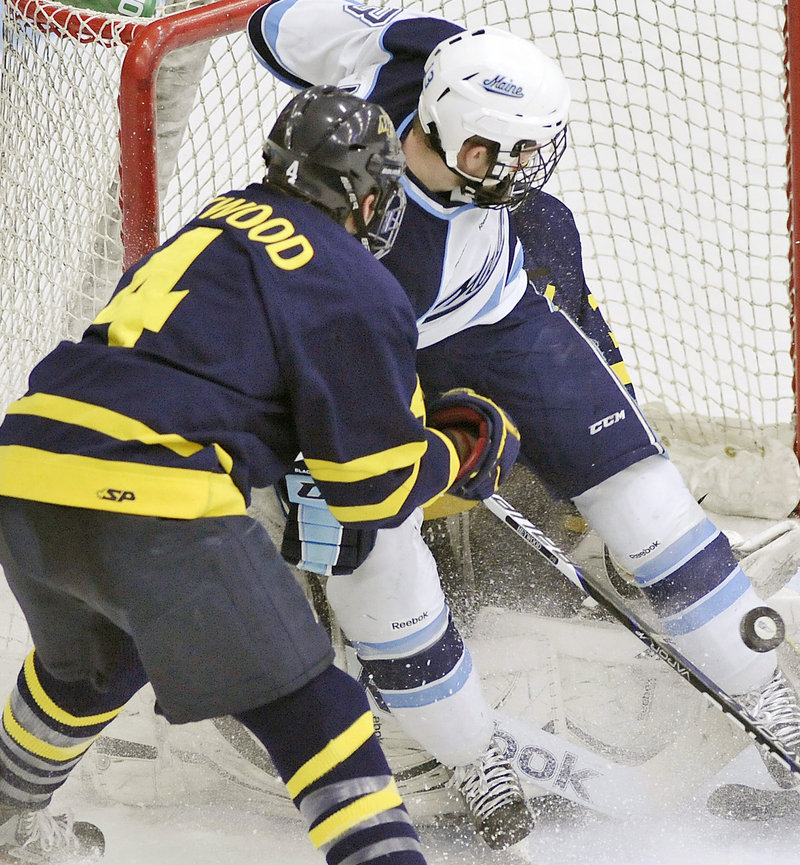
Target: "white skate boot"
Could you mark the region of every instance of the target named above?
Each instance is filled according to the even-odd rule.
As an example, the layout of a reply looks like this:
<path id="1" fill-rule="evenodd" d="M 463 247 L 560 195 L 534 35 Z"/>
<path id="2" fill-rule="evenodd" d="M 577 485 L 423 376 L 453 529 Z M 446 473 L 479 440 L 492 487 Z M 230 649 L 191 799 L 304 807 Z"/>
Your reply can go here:
<path id="1" fill-rule="evenodd" d="M 800 702 L 796 691 L 779 667 L 768 683 L 762 688 L 737 697 L 741 704 L 756 721 L 764 725 L 797 762 L 800 758 Z M 762 752 L 765 763 L 774 779 L 780 786 L 788 789 L 797 786 L 800 781 L 800 777 L 791 772 L 781 760 L 767 752 Z"/>
<path id="2" fill-rule="evenodd" d="M 497 743 L 493 741 L 478 759 L 469 765 L 456 767 L 453 775 L 447 783 L 462 793 L 470 816 L 477 830 L 488 846 L 494 849 L 503 849 L 519 842 L 529 835 L 533 828 L 533 818 L 526 801 L 519 779 Z"/>
<path id="3" fill-rule="evenodd" d="M 761 755 L 767 768 L 781 790 L 761 790 L 739 784 L 726 784 L 713 791 L 708 800 L 707 807 L 715 815 L 737 820 L 756 820 L 800 815 L 800 795 L 796 788 L 800 782 L 800 775 L 792 772 L 780 759 L 764 749 Z M 779 667 L 768 683 L 761 688 L 737 697 L 743 708 L 772 734 L 796 761 L 800 761 L 800 702 L 796 691 Z"/>
<path id="4" fill-rule="evenodd" d="M 103 833 L 95 826 L 87 822 L 74 822 L 66 815 L 53 816 L 46 810 L 21 810 L 0 804 L 0 863 L 44 863 L 55 865 L 73 860 L 102 857 L 105 845 Z"/>

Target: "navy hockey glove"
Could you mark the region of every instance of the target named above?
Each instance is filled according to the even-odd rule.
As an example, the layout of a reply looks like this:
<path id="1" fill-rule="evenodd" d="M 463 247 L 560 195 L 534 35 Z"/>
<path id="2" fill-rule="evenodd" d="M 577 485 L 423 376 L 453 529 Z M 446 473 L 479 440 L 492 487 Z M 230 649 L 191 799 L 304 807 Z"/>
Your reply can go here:
<path id="1" fill-rule="evenodd" d="M 303 462 L 297 461 L 291 474 L 286 475 L 281 484 L 283 495 L 288 505 L 287 521 L 282 539 L 281 554 L 285 560 L 303 570 L 328 576 L 349 574 L 365 560 L 375 544 L 376 530 L 358 529 L 344 526 L 332 515 L 313 478 Z"/>
<path id="2" fill-rule="evenodd" d="M 497 404 L 469 389 L 461 388 L 448 391 L 429 406 L 427 424 L 451 437 L 455 442 L 460 455 L 467 451 L 456 479 L 448 492 L 464 499 L 481 500 L 494 494 L 513 466 L 520 448 L 520 435 L 511 418 Z"/>

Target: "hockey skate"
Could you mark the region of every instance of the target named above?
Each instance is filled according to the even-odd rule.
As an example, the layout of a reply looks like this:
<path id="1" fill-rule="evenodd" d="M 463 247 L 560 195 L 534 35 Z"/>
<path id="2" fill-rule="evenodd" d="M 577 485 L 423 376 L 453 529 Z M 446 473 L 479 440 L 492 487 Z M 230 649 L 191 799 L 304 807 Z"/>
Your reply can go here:
<path id="1" fill-rule="evenodd" d="M 53 816 L 47 810 L 23 811 L 0 805 L 0 863 L 47 863 L 51 865 L 90 858 L 99 859 L 103 854 L 105 845 L 103 833 L 93 824 L 86 822 L 74 822 L 66 815 Z"/>
<path id="2" fill-rule="evenodd" d="M 796 761 L 800 759 L 800 704 L 797 693 L 779 666 L 770 680 L 764 687 L 739 697 L 741 705 L 755 720 L 764 725 Z M 762 756 L 770 773 L 779 786 L 788 789 L 796 786 L 800 781 L 780 759 L 762 750 Z"/>
<path id="3" fill-rule="evenodd" d="M 493 741 L 478 759 L 471 764 L 457 767 L 447 784 L 463 794 L 468 812 L 478 832 L 490 848 L 500 850 L 517 843 L 529 835 L 533 827 L 533 817 L 528 807 L 519 779 L 497 743 Z"/>
<path id="4" fill-rule="evenodd" d="M 800 784 L 800 778 L 787 767 L 781 760 L 769 752 L 762 750 L 761 756 L 773 779 L 782 789 L 777 791 L 761 790 L 738 784 L 722 785 L 710 795 L 707 805 L 710 812 L 729 819 L 754 820 L 797 815 L 800 811 L 800 795 L 795 788 Z M 738 697 L 741 704 L 756 721 L 764 725 L 796 760 L 800 760 L 800 704 L 797 693 L 781 669 L 777 668 L 775 674 L 764 687 Z"/>

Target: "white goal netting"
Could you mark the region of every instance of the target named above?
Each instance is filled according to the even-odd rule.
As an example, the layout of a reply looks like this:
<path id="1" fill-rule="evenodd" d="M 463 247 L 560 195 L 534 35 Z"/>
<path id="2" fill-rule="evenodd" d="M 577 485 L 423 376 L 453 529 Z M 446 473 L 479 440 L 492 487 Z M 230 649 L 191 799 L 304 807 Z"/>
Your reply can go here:
<path id="1" fill-rule="evenodd" d="M 792 385 L 787 178 L 785 10 L 782 0 L 741 0 L 724 8 L 711 1 L 618 0 L 608 3 L 436 2 L 421 6 L 473 27 L 488 22 L 530 37 L 560 61 L 573 89 L 571 145 L 548 188 L 572 206 L 582 233 L 588 281 L 620 340 L 642 403 L 661 403 L 666 414 L 720 419 L 728 429 L 765 429 L 789 438 L 795 406 Z M 37 0 L 4 0 L 0 112 L 0 302 L 2 306 L 0 404 L 20 393 L 28 367 L 62 335 L 78 333 L 119 276 L 121 257 L 118 238 L 119 78 L 128 42 L 148 21 L 76 12 Z M 254 64 L 241 34 L 168 54 L 158 72 L 159 182 L 162 236 L 188 218 L 213 194 L 259 175 L 260 140 L 287 92 Z M 181 6 L 158 6 L 158 16 L 174 14 Z"/>

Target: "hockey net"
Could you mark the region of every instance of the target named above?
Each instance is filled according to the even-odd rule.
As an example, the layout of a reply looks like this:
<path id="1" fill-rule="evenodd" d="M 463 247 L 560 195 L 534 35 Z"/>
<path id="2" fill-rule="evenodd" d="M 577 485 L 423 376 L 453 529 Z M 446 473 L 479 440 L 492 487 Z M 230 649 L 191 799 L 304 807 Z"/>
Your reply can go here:
<path id="1" fill-rule="evenodd" d="M 727 11 L 712 3 L 619 0 L 601 6 L 558 1 L 543 6 L 521 0 L 425 2 L 424 11 L 442 13 L 468 26 L 497 25 L 529 37 L 561 62 L 573 90 L 571 145 L 548 188 L 571 205 L 582 232 L 587 279 L 621 345 L 638 394 L 663 436 L 758 449 L 773 441 L 792 447 L 795 423 L 790 196 L 789 74 L 797 69 L 788 50 L 793 3 L 747 0 Z M 210 196 L 260 176 L 260 141 L 288 91 L 255 64 L 241 30 L 258 0 L 227 0 L 202 6 L 191 0 L 158 0 L 153 19 L 115 16 L 37 0 L 7 0 L 3 6 L 0 94 L 0 305 L 0 410 L 23 390 L 28 370 L 60 337 L 76 337 L 106 299 L 123 269 L 197 211 Z M 129 10 L 143 0 L 122 0 Z"/>
<path id="2" fill-rule="evenodd" d="M 621 344 L 638 396 L 699 496 L 716 495 L 722 510 L 779 519 L 792 511 L 800 498 L 800 475 L 793 450 L 796 433 L 795 357 L 793 175 L 791 75 L 799 69 L 796 0 L 740 0 L 727 6 L 708 0 L 619 0 L 602 4 L 552 0 L 547 5 L 523 0 L 428 0 L 406 4 L 470 26 L 496 25 L 530 38 L 560 62 L 574 92 L 569 148 L 547 189 L 570 205 L 581 231 L 587 280 Z M 289 92 L 254 62 L 242 30 L 260 0 L 158 1 L 151 18 L 111 14 L 38 0 L 3 0 L 0 69 L 0 412 L 23 391 L 31 366 L 62 338 L 77 338 L 107 299 L 124 268 L 175 230 L 215 195 L 261 177 L 261 142 Z M 0 661 L 15 666 L 27 648 L 26 628 L 10 598 L 2 596 Z M 122 11 L 133 11 L 138 0 L 123 0 Z"/>

